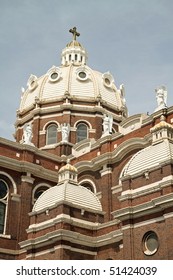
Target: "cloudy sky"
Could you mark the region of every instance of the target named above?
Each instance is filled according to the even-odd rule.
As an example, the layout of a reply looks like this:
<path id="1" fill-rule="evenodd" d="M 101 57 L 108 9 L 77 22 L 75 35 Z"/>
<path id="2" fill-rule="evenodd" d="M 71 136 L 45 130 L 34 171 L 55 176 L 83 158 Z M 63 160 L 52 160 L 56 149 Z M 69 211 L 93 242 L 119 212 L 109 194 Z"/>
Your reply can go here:
<path id="1" fill-rule="evenodd" d="M 79 39 L 80 43 L 87 49 L 89 55 L 88 64 L 90 67 L 103 73 L 109 71 L 113 74 L 117 87 L 123 83 L 126 91 L 126 100 L 130 115 L 147 112 L 152 113 L 157 106 L 155 96 L 155 88 L 161 85 L 166 85 L 168 92 L 168 106 L 173 106 L 173 0 L 167 0 L 65 0 L 0 0 L 0 104 L 0 136 L 6 138 L 13 140 L 14 126 L 16 115 L 16 111 L 19 106 L 21 94 L 21 87 L 25 87 L 30 74 L 34 74 L 38 77 L 46 73 L 49 68 L 53 65 L 60 66 L 60 61 L 61 51 L 67 43 L 71 41 L 71 34 L 67 31 L 72 27 L 76 26 L 81 35 Z"/>

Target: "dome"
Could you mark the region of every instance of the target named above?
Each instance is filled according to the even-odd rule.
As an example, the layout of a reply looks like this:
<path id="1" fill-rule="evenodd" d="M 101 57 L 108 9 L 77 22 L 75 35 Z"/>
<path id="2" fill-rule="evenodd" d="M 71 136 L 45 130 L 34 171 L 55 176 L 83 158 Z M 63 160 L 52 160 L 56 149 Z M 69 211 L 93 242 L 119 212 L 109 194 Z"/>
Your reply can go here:
<path id="1" fill-rule="evenodd" d="M 161 121 L 152 128 L 151 129 L 150 131 L 153 132 L 157 131 L 163 128 L 164 128 L 172 130 L 173 128 L 173 126 L 165 121 L 163 121 L 165 120 Z"/>
<path id="2" fill-rule="evenodd" d="M 107 105 L 115 108 L 115 110 L 124 112 L 125 107 L 122 91 L 117 89 L 115 85 L 113 76 L 108 72 L 102 73 L 92 69 L 86 65 L 87 59 L 87 53 L 85 49 L 75 38 L 80 35 L 76 30 L 76 26 L 75 28 L 69 30 L 73 35 L 73 40 L 69 43 L 66 46 L 62 51 L 61 58 L 61 66 L 58 67 L 53 65 L 44 75 L 38 78 L 34 75 L 31 75 L 28 80 L 26 91 L 23 87 L 19 111 L 24 112 L 33 109 L 34 104 L 52 104 L 52 102 L 60 101 L 64 100 L 67 95 L 70 99 L 78 101 L 90 101 L 92 102 L 100 100 Z"/>
<path id="3" fill-rule="evenodd" d="M 122 102 L 121 96 L 114 83 L 112 75 L 108 73 L 103 74 L 97 71 L 93 70 L 89 67 L 85 65 L 81 66 L 72 64 L 68 66 L 62 66 L 58 67 L 54 66 L 49 69 L 47 73 L 39 78 L 33 75 L 28 81 L 28 88 L 23 93 L 21 100 L 20 107 L 20 111 L 27 111 L 31 109 L 37 100 L 39 102 L 43 104 L 50 103 L 55 101 L 62 100 L 66 94 L 73 99 L 78 100 L 85 100 L 96 101 L 98 97 L 104 102 L 109 105 L 113 106 L 118 109 L 121 109 L 123 105 Z"/>
<path id="4" fill-rule="evenodd" d="M 92 211 L 102 211 L 101 203 L 95 194 L 86 188 L 82 186 L 75 184 L 69 183 L 71 182 L 66 181 L 65 183 L 59 185 L 59 184 L 54 187 L 51 188 L 44 192 L 37 200 L 34 206 L 32 211 L 35 212 L 41 211 L 55 206 L 60 203 L 66 203 L 71 204 L 74 208 L 75 206 L 78 208 L 85 209 L 89 209 Z"/>
<path id="5" fill-rule="evenodd" d="M 63 172 L 68 171 L 76 173 L 78 172 L 76 168 L 77 167 L 75 167 L 69 163 L 66 164 L 66 165 L 60 168 L 59 173 Z"/>
<path id="6" fill-rule="evenodd" d="M 65 46 L 69 48 L 70 47 L 79 47 L 84 48 L 82 46 L 78 41 L 74 40 L 72 41 Z"/>
<path id="7" fill-rule="evenodd" d="M 156 145 L 152 145 L 143 149 L 134 155 L 124 168 L 123 173 L 123 177 L 129 175 L 131 176 L 137 174 L 141 172 L 149 171 L 150 169 L 155 167 L 159 167 L 160 164 L 170 159 L 173 159 L 173 144 L 168 141 L 169 140 L 164 140 Z"/>

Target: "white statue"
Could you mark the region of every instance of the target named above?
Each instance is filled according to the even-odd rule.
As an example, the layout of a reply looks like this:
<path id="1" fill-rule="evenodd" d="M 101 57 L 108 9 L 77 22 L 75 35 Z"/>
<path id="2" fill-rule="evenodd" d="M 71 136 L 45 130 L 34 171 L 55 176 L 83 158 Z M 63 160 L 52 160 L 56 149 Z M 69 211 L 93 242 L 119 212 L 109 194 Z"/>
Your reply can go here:
<path id="1" fill-rule="evenodd" d="M 65 123 L 63 124 L 61 124 L 61 128 L 62 138 L 62 142 L 68 142 L 69 139 L 70 125 Z"/>
<path id="2" fill-rule="evenodd" d="M 109 135 L 112 133 L 112 129 L 113 119 L 112 115 L 108 115 L 104 114 L 103 121 L 103 132 L 102 137 Z"/>
<path id="3" fill-rule="evenodd" d="M 120 89 L 120 95 L 122 102 L 123 106 L 126 106 L 125 91 L 125 89 L 123 84 L 121 84 L 120 87 L 119 91 Z"/>
<path id="4" fill-rule="evenodd" d="M 159 110 L 167 107 L 167 91 L 165 86 L 162 86 L 156 89 L 155 90 L 156 94 L 156 98 L 158 106 L 155 111 L 158 111 Z"/>
<path id="5" fill-rule="evenodd" d="M 32 131 L 32 125 L 30 123 L 26 123 L 24 126 L 23 131 L 23 135 L 22 139 L 23 137 L 22 143 L 25 144 L 26 144 L 34 146 L 34 145 L 31 141 L 33 136 Z"/>

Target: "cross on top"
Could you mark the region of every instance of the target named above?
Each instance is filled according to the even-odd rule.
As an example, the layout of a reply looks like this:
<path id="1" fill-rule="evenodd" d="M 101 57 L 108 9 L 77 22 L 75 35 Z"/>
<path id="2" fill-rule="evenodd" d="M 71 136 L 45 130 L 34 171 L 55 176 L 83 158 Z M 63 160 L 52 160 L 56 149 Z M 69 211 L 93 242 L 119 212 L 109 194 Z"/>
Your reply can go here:
<path id="1" fill-rule="evenodd" d="M 73 40 L 76 40 L 76 36 L 80 36 L 80 33 L 77 32 L 77 28 L 75 26 L 74 28 L 69 30 L 69 32 L 73 34 Z"/>

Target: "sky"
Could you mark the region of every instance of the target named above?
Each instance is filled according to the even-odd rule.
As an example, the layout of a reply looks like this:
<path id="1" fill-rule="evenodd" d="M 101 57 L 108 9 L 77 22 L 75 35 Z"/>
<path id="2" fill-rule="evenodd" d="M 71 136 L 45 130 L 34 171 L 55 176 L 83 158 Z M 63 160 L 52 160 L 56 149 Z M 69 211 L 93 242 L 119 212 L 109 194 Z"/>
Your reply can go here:
<path id="1" fill-rule="evenodd" d="M 16 111 L 19 107 L 21 95 L 21 88 L 26 86 L 29 77 L 32 73 L 38 77 L 43 75 L 54 65 L 59 66 L 61 62 L 61 51 L 72 38 L 69 29 L 76 26 L 81 36 L 77 39 L 86 49 L 88 53 L 88 65 L 93 69 L 103 73 L 109 71 L 114 76 L 115 84 L 119 88 L 120 84 L 124 84 L 126 95 L 126 99 L 129 115 L 141 113 L 153 113 L 157 106 L 155 93 L 155 89 L 162 85 L 166 86 L 168 93 L 167 106 L 173 106 L 173 0 L 66 0 L 0 0 L 0 136 L 14 141 L 13 134 L 15 130 L 14 125 L 16 118 Z"/>

